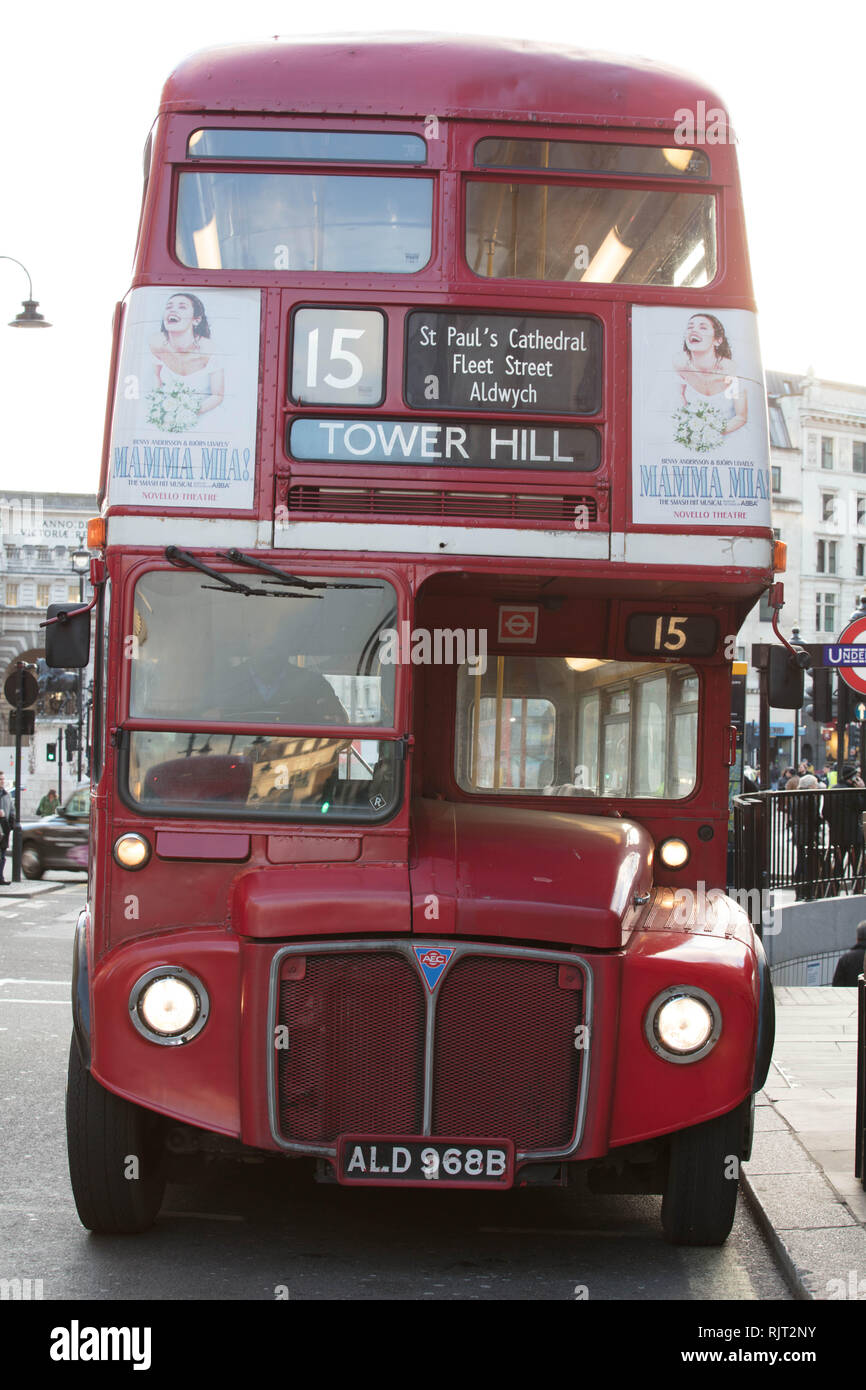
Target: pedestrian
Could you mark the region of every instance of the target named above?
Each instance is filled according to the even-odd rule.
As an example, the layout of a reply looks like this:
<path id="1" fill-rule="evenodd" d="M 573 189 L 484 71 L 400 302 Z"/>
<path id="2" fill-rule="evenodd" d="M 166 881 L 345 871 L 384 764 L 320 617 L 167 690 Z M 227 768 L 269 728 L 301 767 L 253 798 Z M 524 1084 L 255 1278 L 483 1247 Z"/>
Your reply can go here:
<path id="1" fill-rule="evenodd" d="M 798 799 L 793 808 L 795 812 L 792 823 L 792 843 L 797 849 L 797 863 L 793 877 L 798 901 L 809 901 L 814 899 L 818 865 L 818 796 L 811 794 Z M 803 793 L 815 793 L 820 786 L 814 774 L 807 773 L 800 777 L 797 790 Z"/>
<path id="2" fill-rule="evenodd" d="M 41 817 L 54 814 L 58 802 L 57 792 L 52 788 L 40 801 L 37 810 L 37 815 Z"/>
<path id="3" fill-rule="evenodd" d="M 5 774 L 0 771 L 0 884 L 8 885 L 9 881 L 5 877 L 5 864 L 7 847 L 10 834 L 15 822 L 15 816 L 14 803 L 11 795 L 5 785 Z"/>
<path id="4" fill-rule="evenodd" d="M 862 863 L 864 844 L 861 819 L 862 812 L 866 807 L 866 798 L 852 794 L 857 789 L 864 789 L 864 783 L 854 763 L 844 763 L 841 769 L 836 786 L 829 789 L 835 794 L 826 796 L 823 801 L 823 817 L 828 827 L 829 844 L 828 851 L 827 877 L 838 884 L 834 891 L 839 892 L 843 887 L 853 892 L 862 892 Z"/>
<path id="5" fill-rule="evenodd" d="M 864 957 L 866 957 L 866 922 L 862 922 L 857 926 L 856 939 L 856 944 L 845 952 L 838 961 L 832 982 L 833 987 L 849 987 L 856 986 L 858 982 L 858 977 L 864 970 Z"/>

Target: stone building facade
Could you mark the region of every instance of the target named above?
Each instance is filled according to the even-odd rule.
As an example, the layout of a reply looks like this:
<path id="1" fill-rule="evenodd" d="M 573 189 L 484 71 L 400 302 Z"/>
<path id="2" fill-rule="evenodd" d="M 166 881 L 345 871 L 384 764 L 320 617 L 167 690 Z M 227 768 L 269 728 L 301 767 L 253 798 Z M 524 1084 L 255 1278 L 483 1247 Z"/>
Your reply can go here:
<path id="1" fill-rule="evenodd" d="M 776 372 L 766 372 L 770 420 L 773 515 L 777 535 L 787 543 L 787 571 L 782 577 L 786 596 L 779 623 L 787 638 L 796 628 L 803 643 L 832 643 L 846 625 L 866 587 L 866 387 Z M 826 760 L 820 726 L 803 713 L 796 725 L 794 711 L 771 711 L 771 760 L 786 765 L 793 760 L 796 744 L 818 767 Z M 769 607 L 764 601 L 752 611 L 738 635 L 738 655 L 750 662 L 752 643 L 775 643 Z M 747 676 L 746 759 L 757 762 L 758 682 L 752 669 Z"/>
<path id="2" fill-rule="evenodd" d="M 20 660 L 35 664 L 44 655 L 45 629 L 39 627 L 49 603 L 79 600 L 80 583 L 71 561 L 72 552 L 86 547 L 87 520 L 99 513 L 95 495 L 73 493 L 31 493 L 11 491 L 0 494 L 0 768 L 6 775 L 7 788 L 14 781 L 14 737 L 9 731 L 10 707 L 2 697 L 2 683 Z M 78 728 L 78 696 L 77 681 L 74 689 L 42 695 L 36 709 L 36 733 L 22 743 L 22 815 L 32 816 L 43 795 L 53 786 L 65 799 L 77 783 L 78 755 L 66 756 L 65 728 Z M 90 668 L 82 673 L 81 726 L 86 733 L 92 672 Z M 56 762 L 47 761 L 47 744 L 56 744 Z M 85 601 L 92 596 L 88 577 L 83 582 Z M 86 749 L 82 757 L 82 778 L 86 778 Z"/>

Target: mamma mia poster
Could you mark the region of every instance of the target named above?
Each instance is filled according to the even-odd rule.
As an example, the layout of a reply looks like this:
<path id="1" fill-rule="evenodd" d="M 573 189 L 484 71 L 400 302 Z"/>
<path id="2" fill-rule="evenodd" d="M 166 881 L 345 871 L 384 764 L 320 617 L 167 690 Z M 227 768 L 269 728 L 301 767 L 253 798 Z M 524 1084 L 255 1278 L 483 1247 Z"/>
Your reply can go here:
<path id="1" fill-rule="evenodd" d="M 110 449 L 109 495 L 112 503 L 155 508 L 173 507 L 251 509 L 254 501 L 259 354 L 260 292 L 256 290 L 203 288 L 195 294 L 184 288 L 146 287 L 131 291 L 127 303 L 115 398 Z"/>
<path id="2" fill-rule="evenodd" d="M 694 311 L 685 308 L 634 306 L 632 313 L 632 515 L 634 524 L 671 524 L 689 528 L 704 526 L 770 526 L 769 448 L 765 396 L 754 313 L 742 310 Z"/>

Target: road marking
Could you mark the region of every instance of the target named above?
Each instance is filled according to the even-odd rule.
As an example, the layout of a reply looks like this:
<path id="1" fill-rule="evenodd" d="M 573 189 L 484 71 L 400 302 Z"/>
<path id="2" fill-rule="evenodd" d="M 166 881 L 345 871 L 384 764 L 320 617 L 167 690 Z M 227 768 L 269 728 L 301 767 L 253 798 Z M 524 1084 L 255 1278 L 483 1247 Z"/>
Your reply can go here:
<path id="1" fill-rule="evenodd" d="M 8 977 L 6 978 L 0 978 L 0 987 L 4 987 L 8 984 L 21 985 L 49 985 L 68 986 L 71 982 L 69 978 L 61 979 L 36 979 L 17 977 Z"/>

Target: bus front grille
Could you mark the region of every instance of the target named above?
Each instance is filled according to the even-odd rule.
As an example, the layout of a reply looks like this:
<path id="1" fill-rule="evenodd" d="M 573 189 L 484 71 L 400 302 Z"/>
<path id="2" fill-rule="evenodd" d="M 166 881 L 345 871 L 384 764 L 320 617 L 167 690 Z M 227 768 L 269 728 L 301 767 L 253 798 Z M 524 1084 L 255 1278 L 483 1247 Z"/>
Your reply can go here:
<path id="1" fill-rule="evenodd" d="M 519 1154 L 571 1153 L 579 1140 L 579 1104 L 588 1056 L 580 1037 L 587 1012 L 586 968 L 571 955 L 464 943 L 438 950 L 449 959 L 431 991 L 410 943 L 364 943 L 357 948 L 309 946 L 284 950 L 277 965 L 274 1022 L 276 1038 L 272 1125 L 279 1144 L 303 1152 L 330 1153 L 340 1134 L 462 1136 L 512 1139 Z"/>

